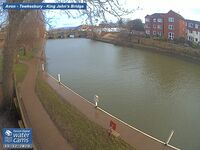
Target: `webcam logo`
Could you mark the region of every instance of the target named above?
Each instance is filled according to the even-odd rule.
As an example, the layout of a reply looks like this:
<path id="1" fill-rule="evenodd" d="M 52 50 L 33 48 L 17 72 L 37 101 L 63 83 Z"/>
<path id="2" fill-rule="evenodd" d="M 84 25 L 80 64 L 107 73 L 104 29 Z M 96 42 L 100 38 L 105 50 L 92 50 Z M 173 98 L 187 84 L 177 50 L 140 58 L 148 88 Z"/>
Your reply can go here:
<path id="1" fill-rule="evenodd" d="M 12 132 L 10 130 L 6 130 L 5 133 L 5 135 L 9 137 L 12 136 Z"/>

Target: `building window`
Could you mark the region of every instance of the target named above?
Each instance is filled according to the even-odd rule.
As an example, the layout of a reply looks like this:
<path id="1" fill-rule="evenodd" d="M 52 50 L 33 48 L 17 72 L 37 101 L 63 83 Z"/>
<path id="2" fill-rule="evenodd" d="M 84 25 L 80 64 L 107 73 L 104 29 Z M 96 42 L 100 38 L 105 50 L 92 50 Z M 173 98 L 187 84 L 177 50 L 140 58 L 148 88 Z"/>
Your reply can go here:
<path id="1" fill-rule="evenodd" d="M 146 18 L 145 20 L 146 22 L 150 22 L 150 18 Z"/>
<path id="2" fill-rule="evenodd" d="M 195 24 L 195 28 L 198 29 L 198 24 Z"/>
<path id="3" fill-rule="evenodd" d="M 153 35 L 156 35 L 156 31 L 153 31 Z"/>
<path id="4" fill-rule="evenodd" d="M 168 20 L 168 22 L 174 22 L 174 18 L 173 17 L 169 17 Z"/>
<path id="5" fill-rule="evenodd" d="M 171 30 L 175 29 L 174 28 L 173 25 L 168 25 L 168 29 Z"/>
<path id="6" fill-rule="evenodd" d="M 156 22 L 156 18 L 155 19 L 154 17 L 153 22 Z"/>
<path id="7" fill-rule="evenodd" d="M 197 36 L 198 35 L 198 31 L 196 31 Z"/>
<path id="8" fill-rule="evenodd" d="M 195 38 L 195 42 L 198 42 L 198 38 Z"/>
<path id="9" fill-rule="evenodd" d="M 161 25 L 157 25 L 158 30 L 159 29 L 162 29 L 162 26 Z"/>
<path id="10" fill-rule="evenodd" d="M 193 37 L 189 36 L 188 39 L 189 41 L 193 41 Z"/>
<path id="11" fill-rule="evenodd" d="M 189 29 L 189 33 L 192 33 L 194 31 L 190 30 Z"/>
<path id="12" fill-rule="evenodd" d="M 157 35 L 161 37 L 162 35 L 162 33 L 161 32 L 157 32 Z"/>
<path id="13" fill-rule="evenodd" d="M 193 23 L 189 23 L 188 26 L 188 27 L 193 28 Z"/>
<path id="14" fill-rule="evenodd" d="M 156 29 L 156 25 L 154 23 L 153 28 Z"/>
<path id="15" fill-rule="evenodd" d="M 162 18 L 158 18 L 157 21 L 161 23 L 162 22 L 163 22 Z"/>
<path id="16" fill-rule="evenodd" d="M 150 35 L 150 30 L 146 30 L 146 34 Z"/>
<path id="17" fill-rule="evenodd" d="M 173 40 L 174 38 L 174 33 L 170 32 L 168 34 L 168 39 L 169 39 Z"/>
<path id="18" fill-rule="evenodd" d="M 148 24 L 147 25 L 146 23 L 145 28 L 150 28 Z"/>

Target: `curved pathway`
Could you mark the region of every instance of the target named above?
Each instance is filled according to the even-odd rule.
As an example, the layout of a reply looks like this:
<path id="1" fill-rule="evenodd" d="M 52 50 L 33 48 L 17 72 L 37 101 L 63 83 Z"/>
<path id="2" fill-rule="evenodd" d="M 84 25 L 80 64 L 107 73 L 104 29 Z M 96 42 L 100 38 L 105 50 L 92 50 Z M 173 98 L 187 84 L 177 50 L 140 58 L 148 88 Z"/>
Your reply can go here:
<path id="1" fill-rule="evenodd" d="M 32 128 L 34 144 L 35 144 L 38 150 L 69 150 L 73 149 L 69 143 L 65 140 L 53 122 L 50 118 L 46 111 L 43 107 L 35 92 L 35 84 L 37 75 L 39 59 L 38 59 L 40 55 L 38 55 L 27 63 L 29 69 L 27 74 L 25 78 L 20 87 L 20 90 L 22 98 L 22 102 L 24 106 L 26 114 L 26 122 L 28 122 L 28 126 Z"/>

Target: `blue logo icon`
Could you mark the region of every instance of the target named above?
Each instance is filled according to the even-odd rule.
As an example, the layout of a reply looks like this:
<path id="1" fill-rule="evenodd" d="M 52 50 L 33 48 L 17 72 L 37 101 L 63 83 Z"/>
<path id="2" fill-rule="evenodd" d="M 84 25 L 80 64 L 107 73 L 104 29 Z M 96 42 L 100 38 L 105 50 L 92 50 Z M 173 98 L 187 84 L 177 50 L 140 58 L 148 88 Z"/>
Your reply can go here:
<path id="1" fill-rule="evenodd" d="M 32 129 L 28 128 L 23 129 L 17 128 L 6 128 L 2 129 L 3 144 L 3 148 L 13 148 L 11 149 L 18 148 L 24 149 L 28 148 L 32 148 Z"/>
<path id="2" fill-rule="evenodd" d="M 6 136 L 12 136 L 12 132 L 10 130 L 6 130 L 5 133 Z"/>

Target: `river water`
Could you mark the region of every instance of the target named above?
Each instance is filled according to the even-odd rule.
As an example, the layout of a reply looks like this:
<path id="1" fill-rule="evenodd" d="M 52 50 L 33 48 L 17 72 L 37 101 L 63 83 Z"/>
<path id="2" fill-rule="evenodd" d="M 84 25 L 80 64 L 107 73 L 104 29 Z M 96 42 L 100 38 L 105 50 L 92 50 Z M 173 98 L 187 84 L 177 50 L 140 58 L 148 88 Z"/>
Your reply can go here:
<path id="1" fill-rule="evenodd" d="M 161 140 L 166 141 L 172 128 L 175 132 L 169 144 L 185 150 L 200 150 L 200 65 L 196 64 L 169 56 L 159 54 L 147 51 L 130 48 L 121 47 L 110 44 L 84 39 L 64 39 L 60 40 L 48 40 L 46 46 L 47 71 L 55 77 L 60 73 L 62 82 L 81 95 L 90 101 L 93 101 L 93 97 L 96 93 L 100 98 L 99 106 L 122 120 L 155 137 Z"/>

